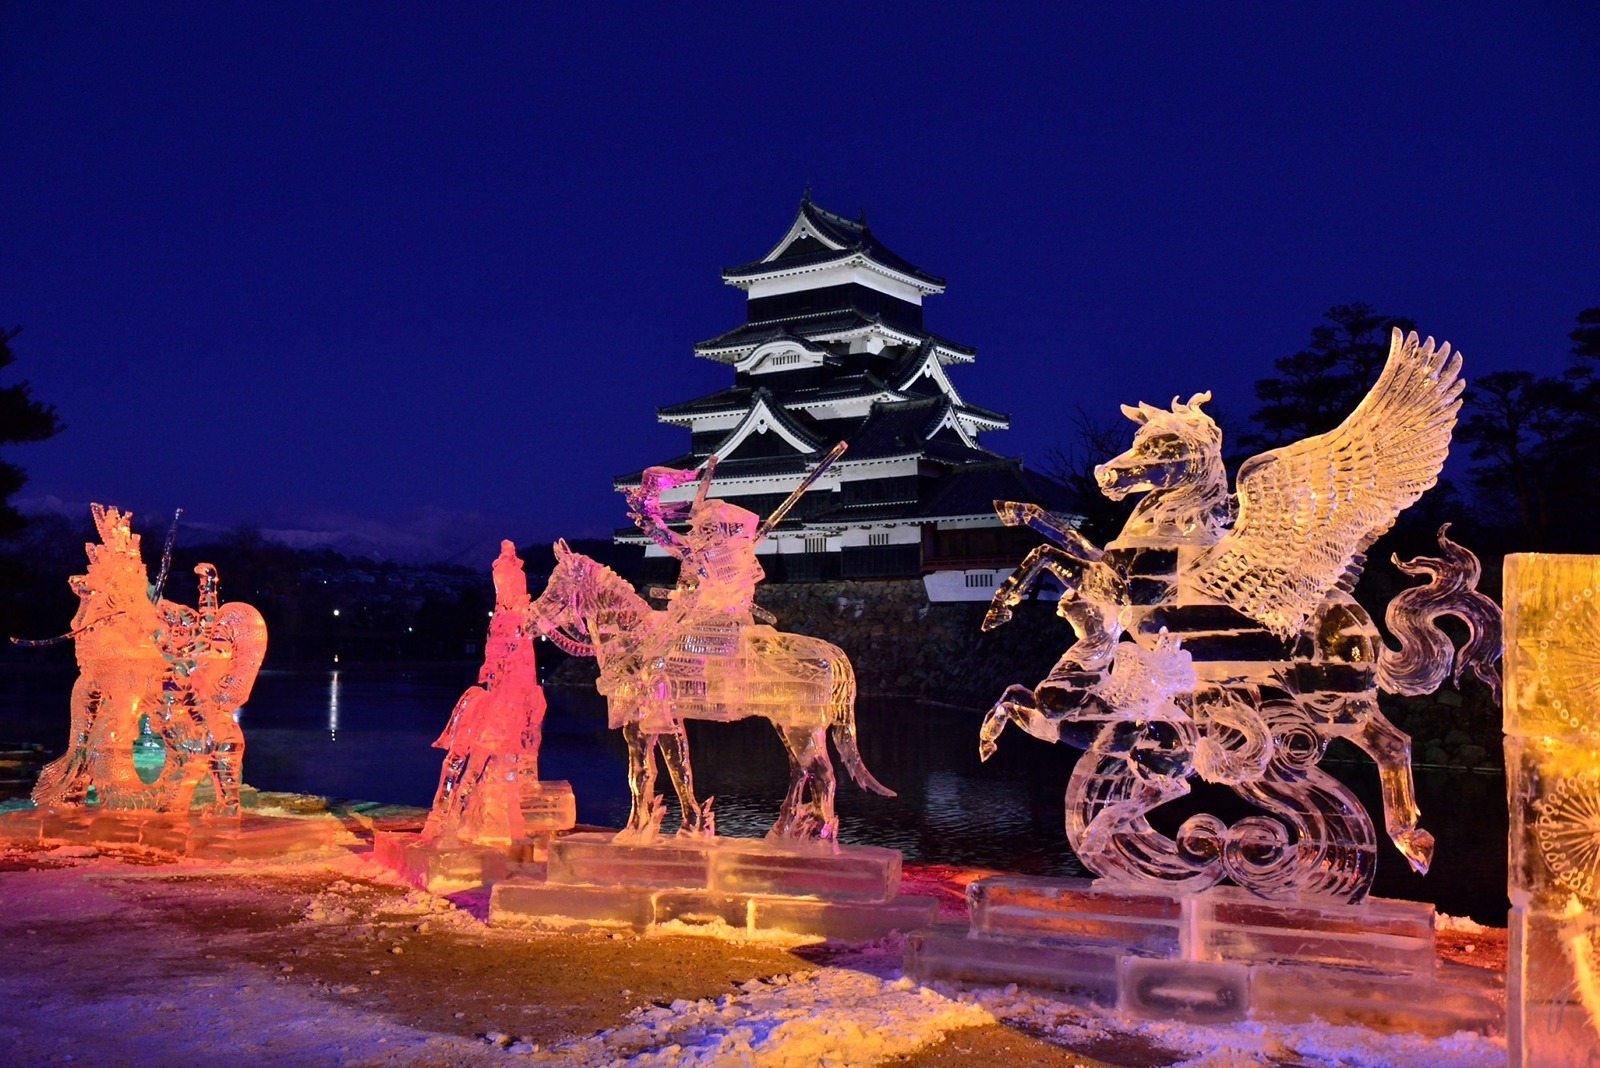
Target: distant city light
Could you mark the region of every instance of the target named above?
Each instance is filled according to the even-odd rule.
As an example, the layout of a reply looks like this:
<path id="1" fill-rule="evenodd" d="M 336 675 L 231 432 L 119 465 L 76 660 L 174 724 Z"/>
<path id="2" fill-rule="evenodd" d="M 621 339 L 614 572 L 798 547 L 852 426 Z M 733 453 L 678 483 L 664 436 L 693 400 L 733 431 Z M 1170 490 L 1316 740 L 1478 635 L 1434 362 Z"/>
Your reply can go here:
<path id="1" fill-rule="evenodd" d="M 335 608 L 332 613 L 334 617 L 339 617 L 341 613 L 339 608 Z"/>

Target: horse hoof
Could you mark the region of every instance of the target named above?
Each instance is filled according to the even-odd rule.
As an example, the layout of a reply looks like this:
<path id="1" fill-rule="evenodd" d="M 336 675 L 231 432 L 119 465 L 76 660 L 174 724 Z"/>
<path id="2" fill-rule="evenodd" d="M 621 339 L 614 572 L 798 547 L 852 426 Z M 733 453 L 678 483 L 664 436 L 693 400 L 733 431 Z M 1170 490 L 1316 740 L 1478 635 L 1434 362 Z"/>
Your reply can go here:
<path id="1" fill-rule="evenodd" d="M 1395 836 L 1394 843 L 1418 874 L 1426 874 L 1430 867 L 1435 845 L 1434 835 L 1420 827 Z"/>

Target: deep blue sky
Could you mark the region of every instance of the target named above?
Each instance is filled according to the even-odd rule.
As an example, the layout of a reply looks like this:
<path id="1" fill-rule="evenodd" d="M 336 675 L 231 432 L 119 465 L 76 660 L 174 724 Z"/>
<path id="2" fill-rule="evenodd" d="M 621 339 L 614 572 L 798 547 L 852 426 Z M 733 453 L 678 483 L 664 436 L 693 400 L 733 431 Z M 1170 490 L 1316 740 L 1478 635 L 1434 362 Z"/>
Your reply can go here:
<path id="1" fill-rule="evenodd" d="M 1153 5 L 1108 15 L 1093 5 L 666 5 L 653 12 L 602 5 L 36 4 L 0 7 L 0 324 L 25 327 L 7 383 L 26 376 L 70 427 L 54 441 L 6 451 L 32 475 L 24 500 L 107 501 L 152 514 L 182 505 L 196 523 L 395 530 L 453 550 L 488 539 L 596 535 L 626 520 L 610 476 L 681 453 L 687 434 L 654 424 L 654 409 L 728 384 L 727 369 L 692 357 L 692 344 L 742 322 L 742 293 L 720 283 L 720 268 L 762 256 L 785 230 L 807 183 L 823 206 L 868 217 L 887 245 L 951 284 L 928 304 L 928 327 L 979 351 L 954 380 L 970 401 L 1014 414 L 1014 428 L 988 444 L 1035 459 L 1070 436 L 1063 405 L 1114 416 L 1118 403 L 1211 389 L 1232 423 L 1255 407 L 1250 384 L 1299 347 L 1330 304 L 1366 300 L 1463 349 L 1468 372 L 1563 366 L 1576 313 L 1600 300 L 1600 17 L 1593 5 Z"/>

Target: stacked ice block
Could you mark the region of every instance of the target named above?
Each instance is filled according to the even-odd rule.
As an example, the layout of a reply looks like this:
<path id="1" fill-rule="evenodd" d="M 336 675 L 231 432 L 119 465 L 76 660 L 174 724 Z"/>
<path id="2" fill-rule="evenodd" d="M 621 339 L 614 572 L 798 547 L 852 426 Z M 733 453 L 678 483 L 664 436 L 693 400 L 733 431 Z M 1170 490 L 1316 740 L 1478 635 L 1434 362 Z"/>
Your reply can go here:
<path id="1" fill-rule="evenodd" d="M 1506 659 L 1505 755 L 1510 806 L 1510 942 L 1508 988 L 1509 1038 L 1512 1068 L 1592 1068 L 1600 1064 L 1600 557 L 1522 554 L 1506 557 L 1504 588 Z"/>
<path id="2" fill-rule="evenodd" d="M 478 842 L 425 837 L 413 832 L 377 831 L 374 836 L 374 860 L 392 870 L 415 886 L 433 893 L 451 893 L 501 882 L 513 872 L 544 862 L 554 835 L 572 828 L 576 822 L 575 797 L 569 782 L 524 780 L 520 784 L 522 820 L 526 836 L 510 842 Z"/>
<path id="3" fill-rule="evenodd" d="M 562 837 L 551 845 L 547 879 L 517 877 L 494 886 L 489 919 L 494 923 L 561 921 L 622 924 L 640 929 L 667 923 L 745 933 L 777 931 L 841 941 L 862 941 L 931 923 L 938 910 L 934 898 L 898 894 L 902 861 L 898 851 L 876 847 L 736 839 L 674 838 L 643 844 L 617 844 L 610 835 L 586 833 Z"/>
<path id="4" fill-rule="evenodd" d="M 75 844 L 143 846 L 165 852 L 211 860 L 264 860 L 329 849 L 343 830 L 338 820 L 326 814 L 304 818 L 277 817 L 250 813 L 233 817 L 217 817 L 199 814 L 160 814 L 141 811 L 110 811 L 92 807 L 23 810 L 0 814 L 0 839 L 32 842 L 59 840 Z"/>
<path id="5" fill-rule="evenodd" d="M 1146 1017 L 1217 1023 L 1254 1018 L 1294 1020 L 1311 1018 L 1436 1035 L 1466 1029 L 1496 1034 L 1502 1027 L 1497 975 L 1436 961 L 1432 905 L 1372 898 L 1359 905 L 1268 902 L 1231 886 L 1192 895 L 1108 888 L 1087 880 L 1002 876 L 976 881 L 968 888 L 969 925 L 916 931 L 907 942 L 906 972 L 914 978 L 980 985 L 1016 983 L 1074 1000 L 1115 1007 Z"/>

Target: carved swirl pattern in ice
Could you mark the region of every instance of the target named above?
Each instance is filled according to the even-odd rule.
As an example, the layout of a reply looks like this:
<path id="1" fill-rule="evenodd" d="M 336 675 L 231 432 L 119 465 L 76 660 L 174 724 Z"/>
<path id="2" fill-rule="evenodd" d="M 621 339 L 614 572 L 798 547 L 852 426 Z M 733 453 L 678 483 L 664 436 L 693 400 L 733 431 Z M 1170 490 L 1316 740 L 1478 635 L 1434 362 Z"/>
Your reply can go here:
<path id="1" fill-rule="evenodd" d="M 1476 589 L 1478 560 L 1440 532 L 1441 555 L 1397 565 L 1430 581 L 1401 595 L 1387 616 L 1402 646 L 1385 648 L 1371 619 L 1350 595 L 1370 544 L 1435 481 L 1447 453 L 1462 386 L 1459 355 L 1395 331 L 1385 371 L 1368 395 L 1338 429 L 1249 459 L 1240 469 L 1237 494 L 1228 493 L 1219 428 L 1202 409 L 1209 393 L 1160 409 L 1146 404 L 1122 409 L 1138 426 L 1132 449 L 1095 469 L 1107 496 L 1143 495 L 1120 535 L 1102 551 L 1059 518 L 1032 505 L 995 502 L 1006 523 L 1031 527 L 1052 541 L 1035 549 L 995 594 L 984 629 L 1001 625 L 1038 579 L 1048 572 L 1066 587 L 1058 608 L 1078 639 L 1037 687 L 1011 686 L 986 716 L 980 735 L 980 755 L 990 756 L 1003 729 L 1012 722 L 1037 737 L 1085 748 L 1066 792 L 1068 840 L 1086 867 L 1114 883 L 1198 890 L 1227 878 L 1266 898 L 1356 901 L 1367 895 L 1375 868 L 1376 839 L 1370 819 L 1353 793 L 1318 767 L 1329 738 L 1346 738 L 1379 764 L 1388 837 L 1417 870 L 1427 871 L 1433 839 L 1418 823 L 1407 738 L 1379 710 L 1376 691 L 1424 694 L 1467 667 L 1498 687 L 1499 609 Z M 1150 826 L 1145 814 L 1187 793 L 1193 776 L 1227 786 L 1266 813 L 1227 824 L 1210 814 L 1191 817 L 1170 839 Z M 1129 664 L 1173 659 L 1179 647 L 1193 661 L 1193 684 L 1177 688 L 1151 674 L 1141 688 L 1129 683 Z M 1464 620 L 1470 636 L 1459 657 L 1434 620 L 1447 613 Z"/>

